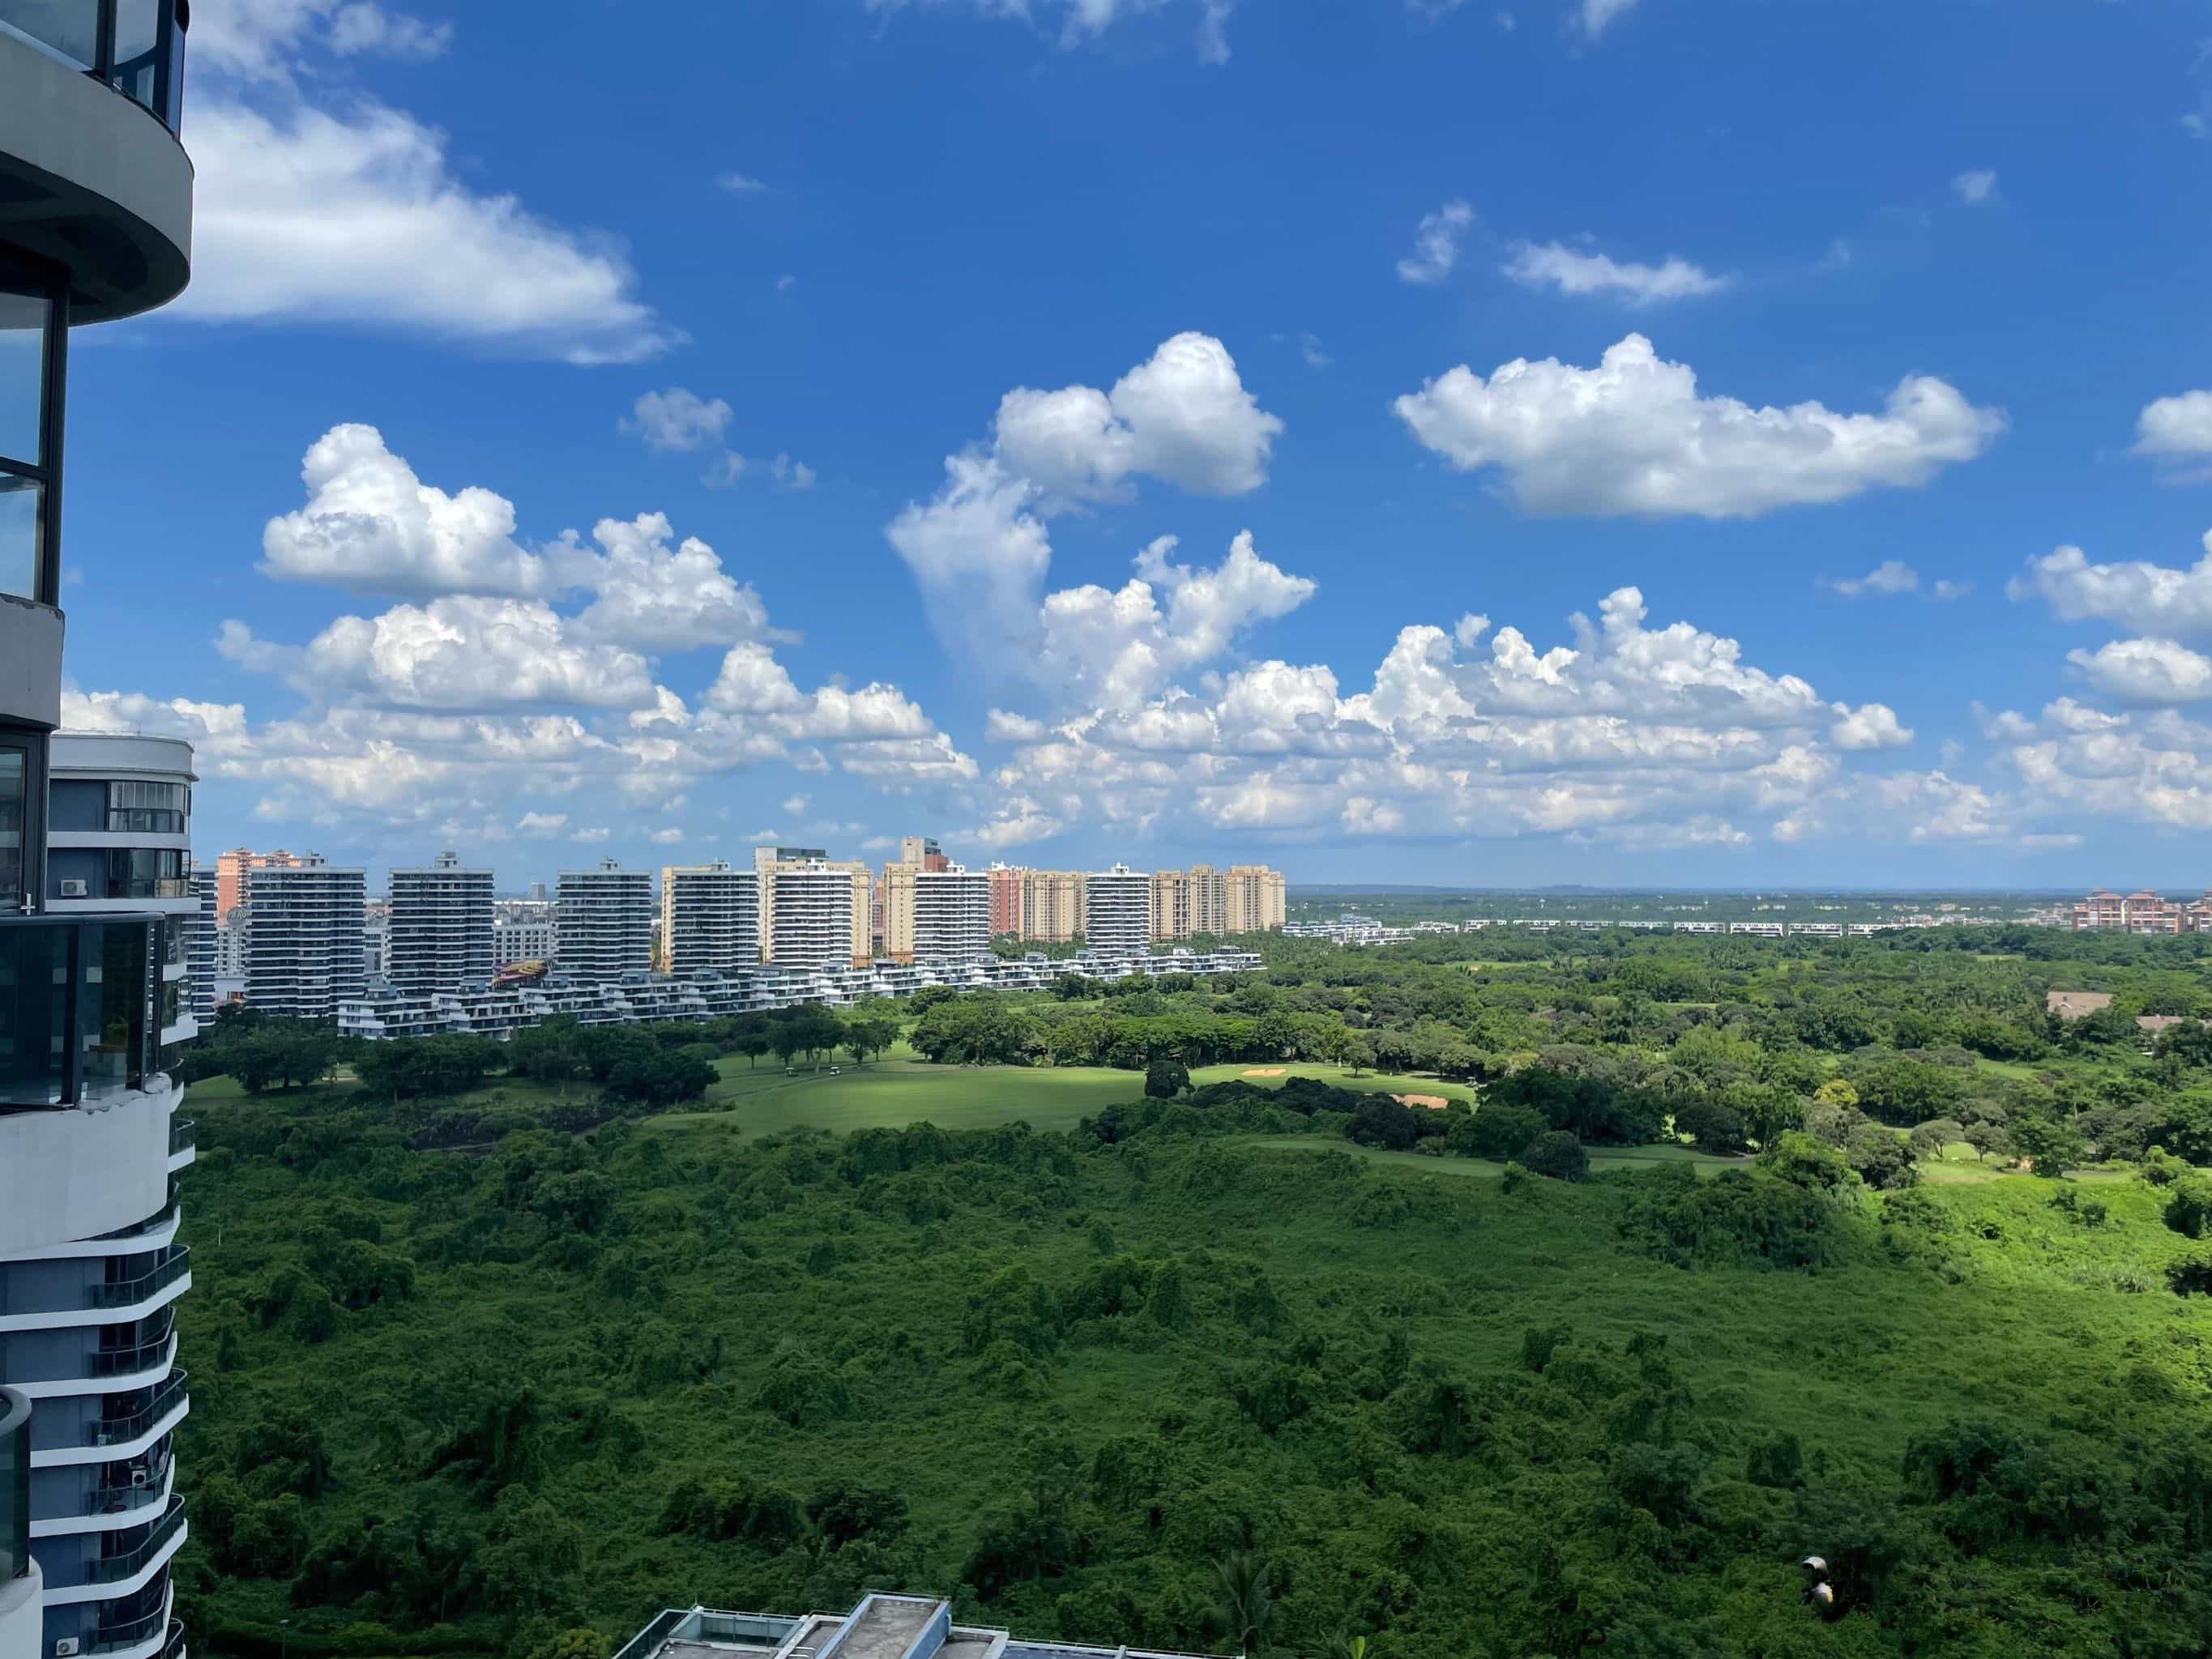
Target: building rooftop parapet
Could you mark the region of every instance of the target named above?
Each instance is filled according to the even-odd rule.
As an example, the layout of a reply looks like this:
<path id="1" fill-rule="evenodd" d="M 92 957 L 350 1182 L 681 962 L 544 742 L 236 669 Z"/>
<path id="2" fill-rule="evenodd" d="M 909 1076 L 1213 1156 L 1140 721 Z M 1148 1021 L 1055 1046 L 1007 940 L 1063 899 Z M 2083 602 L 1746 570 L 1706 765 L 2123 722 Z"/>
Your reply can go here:
<path id="1" fill-rule="evenodd" d="M 615 1659 L 1191 1659 L 1194 1656 L 1146 1650 L 1020 1638 L 1004 1628 L 956 1625 L 949 1601 L 877 1591 L 867 1595 L 849 1613 L 787 1615 L 722 1611 L 699 1607 L 663 1611 L 618 1650 Z"/>

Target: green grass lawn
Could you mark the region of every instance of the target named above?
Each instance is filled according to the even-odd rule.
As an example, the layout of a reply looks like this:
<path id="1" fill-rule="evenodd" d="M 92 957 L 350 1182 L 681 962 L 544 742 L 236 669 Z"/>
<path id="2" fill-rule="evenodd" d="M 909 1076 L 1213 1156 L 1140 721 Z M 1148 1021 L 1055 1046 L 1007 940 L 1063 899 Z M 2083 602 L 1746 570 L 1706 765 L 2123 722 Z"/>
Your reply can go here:
<path id="1" fill-rule="evenodd" d="M 1978 1058 L 1974 1069 L 2012 1079 L 2023 1081 L 2033 1080 L 2043 1072 L 2051 1068 L 2046 1065 L 2038 1065 L 2023 1062 L 1995 1060 L 1986 1058 Z"/>
<path id="2" fill-rule="evenodd" d="M 1366 1147 L 1334 1137 L 1317 1135 L 1283 1136 L 1255 1135 L 1233 1138 L 1232 1144 L 1271 1153 L 1343 1152 L 1383 1168 L 1457 1178 L 1496 1179 L 1503 1174 L 1504 1164 L 1491 1161 Z M 1639 1169 L 1664 1163 L 1683 1164 L 1706 1176 L 1723 1168 L 1749 1165 L 1750 1159 L 1730 1159 L 1698 1153 L 1686 1146 L 1647 1146 L 1632 1149 L 1594 1150 L 1590 1159 L 1593 1171 L 1610 1168 Z"/>
<path id="3" fill-rule="evenodd" d="M 801 1069 L 793 1077 L 771 1060 L 752 1068 L 740 1058 L 719 1063 L 725 1080 L 709 1091 L 708 1110 L 665 1114 L 643 1121 L 640 1127 L 653 1133 L 734 1133 L 746 1139 L 807 1126 L 837 1133 L 874 1127 L 900 1127 L 926 1121 L 946 1129 L 986 1127 L 1019 1120 L 1042 1130 L 1066 1130 L 1109 1105 L 1130 1103 L 1142 1098 L 1142 1073 L 1100 1067 L 1041 1068 L 939 1066 L 908 1060 L 889 1060 L 859 1068 L 842 1066 L 838 1074 Z"/>
<path id="4" fill-rule="evenodd" d="M 1432 1076 L 1365 1072 L 1354 1073 L 1340 1066 L 1317 1063 L 1284 1062 L 1279 1067 L 1236 1063 L 1195 1068 L 1191 1074 L 1194 1086 L 1237 1079 L 1262 1086 L 1278 1086 L 1290 1075 L 1318 1079 L 1335 1086 L 1359 1092 L 1415 1093 L 1435 1095 L 1473 1103 L 1475 1093 L 1470 1085 L 1441 1082 Z M 1279 1070 L 1281 1074 L 1271 1076 L 1253 1074 Z"/>
<path id="5" fill-rule="evenodd" d="M 735 1133 L 747 1139 L 805 1126 L 841 1133 L 867 1127 L 901 1127 L 926 1120 L 945 1128 L 977 1128 L 1021 1120 L 1040 1129 L 1065 1130 L 1109 1105 L 1133 1103 L 1142 1098 L 1142 1073 L 1111 1068 L 939 1066 L 908 1059 L 891 1059 L 858 1068 L 842 1065 L 837 1074 L 801 1067 L 792 1076 L 771 1059 L 755 1066 L 733 1056 L 717 1062 L 723 1081 L 710 1090 L 706 1110 L 665 1114 L 644 1125 L 655 1133 Z M 1337 1066 L 1287 1062 L 1279 1076 L 1245 1076 L 1251 1068 L 1239 1063 L 1198 1068 L 1191 1074 L 1195 1086 L 1238 1079 L 1261 1086 L 1277 1086 L 1290 1074 L 1316 1077 L 1357 1092 L 1431 1093 L 1472 1102 L 1470 1088 L 1419 1076 L 1374 1073 L 1352 1074 Z"/>

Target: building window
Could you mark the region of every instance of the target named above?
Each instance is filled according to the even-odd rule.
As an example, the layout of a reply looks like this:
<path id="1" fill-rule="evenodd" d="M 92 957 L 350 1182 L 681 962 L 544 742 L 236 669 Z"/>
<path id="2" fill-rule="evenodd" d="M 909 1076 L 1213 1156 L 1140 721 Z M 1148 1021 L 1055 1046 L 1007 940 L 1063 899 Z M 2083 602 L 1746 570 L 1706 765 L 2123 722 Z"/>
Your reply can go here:
<path id="1" fill-rule="evenodd" d="M 59 392 L 66 303 L 57 286 L 22 268 L 0 264 L 0 594 L 58 604 L 56 488 L 59 453 Z"/>
<path id="2" fill-rule="evenodd" d="M 0 34 L 12 35 L 66 63 L 98 76 L 177 131 L 182 97 L 184 48 L 190 13 L 185 0 L 27 0 L 0 3 Z"/>
<path id="3" fill-rule="evenodd" d="M 185 834 L 190 807 L 189 788 L 183 785 L 139 781 L 112 781 L 107 787 L 106 830 L 112 833 L 143 833 Z"/>
<path id="4" fill-rule="evenodd" d="M 112 899 L 147 899 L 190 896 L 189 855 L 181 851 L 167 849 L 115 849 L 106 853 L 106 897 Z"/>
<path id="5" fill-rule="evenodd" d="M 0 909 L 19 908 L 24 893 L 24 860 L 29 791 L 29 752 L 22 747 L 0 746 Z"/>

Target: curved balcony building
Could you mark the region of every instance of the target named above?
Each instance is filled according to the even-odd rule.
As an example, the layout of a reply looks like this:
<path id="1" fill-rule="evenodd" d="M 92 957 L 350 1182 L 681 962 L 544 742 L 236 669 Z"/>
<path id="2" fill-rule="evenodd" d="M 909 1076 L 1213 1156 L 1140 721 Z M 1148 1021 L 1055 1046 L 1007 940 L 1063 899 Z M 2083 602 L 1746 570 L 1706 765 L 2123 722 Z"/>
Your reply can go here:
<path id="1" fill-rule="evenodd" d="M 37 1563 L 30 1550 L 29 1475 L 30 1401 L 17 1391 L 0 1388 L 0 1659 L 33 1659 L 40 1651 L 43 1585 Z"/>
<path id="2" fill-rule="evenodd" d="M 189 276 L 193 169 L 180 141 L 187 0 L 0 0 L 0 1659 L 182 1659 L 183 1633 L 173 1618 L 168 1565 L 186 1534 L 169 1460 L 189 1399 L 177 1358 L 173 1307 L 190 1286 L 190 1257 L 179 1243 L 174 1177 L 193 1155 L 164 1048 L 192 1033 L 183 991 L 188 945 L 190 749 L 162 739 L 55 738 L 60 712 L 65 390 L 70 329 L 157 307 L 179 293 Z M 75 472 L 68 488 L 79 499 L 105 482 Z"/>
<path id="3" fill-rule="evenodd" d="M 192 749 L 180 739 L 116 734 L 60 732 L 50 744 L 46 908 L 50 915 L 90 915 L 152 912 L 162 918 L 158 970 L 161 1071 L 169 1072 L 168 1051 L 198 1034 L 190 962 L 203 904 L 192 874 L 190 835 Z"/>

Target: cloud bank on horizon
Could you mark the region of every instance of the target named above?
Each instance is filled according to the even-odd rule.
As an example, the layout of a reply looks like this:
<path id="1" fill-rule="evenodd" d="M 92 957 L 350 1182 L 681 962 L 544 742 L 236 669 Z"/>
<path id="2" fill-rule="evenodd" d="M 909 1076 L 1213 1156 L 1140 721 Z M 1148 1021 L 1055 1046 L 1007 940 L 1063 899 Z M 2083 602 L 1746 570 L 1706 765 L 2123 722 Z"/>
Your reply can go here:
<path id="1" fill-rule="evenodd" d="M 2055 419 L 2033 380 L 1885 350 L 1877 333 L 1828 351 L 1767 330 L 1784 255 L 1719 217 L 1598 236 L 1544 230 L 1510 187 L 1460 194 L 1439 169 L 1313 283 L 1266 262 L 1218 283 L 1237 255 L 1140 189 L 1129 222 L 1157 230 L 1127 315 L 1085 314 L 1056 351 L 961 297 L 957 270 L 921 270 L 945 326 L 872 380 L 815 380 L 772 349 L 818 286 L 852 305 L 903 278 L 853 261 L 758 283 L 741 325 L 548 187 L 507 179 L 446 72 L 482 64 L 488 19 L 417 15 L 368 0 L 250 0 L 201 21 L 188 141 L 200 176 L 196 279 L 154 343 L 200 353 L 198 383 L 227 395 L 204 343 L 311 362 L 374 340 L 431 386 L 506 379 L 520 389 L 496 436 L 309 369 L 273 417 L 294 439 L 232 449 L 225 480 L 261 526 L 258 547 L 209 548 L 222 607 L 171 662 L 72 656 L 71 725 L 176 732 L 195 742 L 216 836 L 315 837 L 396 858 L 446 842 L 738 852 L 772 814 L 793 836 L 926 828 L 975 854 L 1077 862 L 1157 845 L 1278 856 L 1514 842 L 1672 869 L 1674 854 L 1778 861 L 1823 846 L 1907 873 L 1934 849 L 2028 852 L 2107 836 L 2136 847 L 2212 827 L 2212 531 L 2191 563 L 2135 528 L 2104 558 L 2057 534 L 1996 547 L 1960 530 Z M 818 10 L 851 52 L 1023 52 L 1071 99 L 1110 81 L 1210 76 L 1224 98 L 1266 84 L 1281 47 L 1225 0 L 863 0 L 867 27 Z M 793 265 L 860 202 L 790 134 L 761 133 L 688 182 L 687 213 Z M 2112 490 L 2180 507 L 2212 472 L 2212 390 L 2132 386 L 2124 411 L 2075 447 Z M 1522 26 L 1491 31 L 1559 76 L 1600 75 L 1623 40 L 1690 26 L 1621 0 L 1577 0 L 1544 46 Z M 2024 164 L 1927 165 L 1913 213 L 1963 238 L 2036 207 Z M 1926 672 L 1884 641 L 1948 628 L 2031 641 L 2002 686 Z M 527 453 L 569 404 L 588 404 L 606 464 L 553 479 Z M 1842 282 L 1890 230 L 1830 226 L 1786 283 Z M 1419 3 L 1395 27 L 1461 40 L 1457 5 Z M 1636 216 L 1596 190 L 1560 226 Z M 920 617 L 929 650 L 878 644 Z M 857 609 L 827 603 L 830 566 Z"/>

